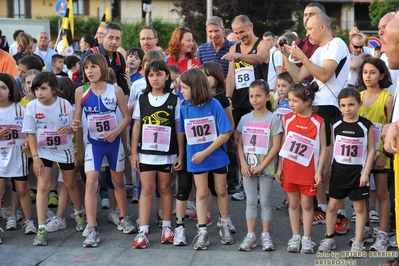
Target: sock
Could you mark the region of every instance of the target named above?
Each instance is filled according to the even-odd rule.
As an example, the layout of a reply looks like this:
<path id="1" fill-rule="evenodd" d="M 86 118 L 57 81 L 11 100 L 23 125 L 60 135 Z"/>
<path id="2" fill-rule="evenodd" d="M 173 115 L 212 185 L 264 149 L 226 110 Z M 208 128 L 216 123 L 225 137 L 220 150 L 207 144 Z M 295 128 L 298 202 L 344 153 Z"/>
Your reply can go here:
<path id="1" fill-rule="evenodd" d="M 339 209 L 337 213 L 338 214 L 344 216 L 346 219 L 346 210 L 344 209 Z"/>
<path id="2" fill-rule="evenodd" d="M 125 219 L 125 217 L 121 216 L 123 217 L 119 217 L 119 221 L 121 221 Z"/>
<path id="3" fill-rule="evenodd" d="M 74 211 L 75 215 L 78 215 L 82 213 L 82 210 L 79 211 L 75 210 Z"/>
<path id="4" fill-rule="evenodd" d="M 318 206 L 322 211 L 326 213 L 327 209 L 327 204 L 318 204 Z"/>
<path id="5" fill-rule="evenodd" d="M 386 235 L 384 236 L 388 236 L 387 232 L 379 230 L 378 233 L 379 235 L 380 233 Z"/>
<path id="6" fill-rule="evenodd" d="M 269 232 L 264 232 L 263 231 L 262 236 L 269 236 Z"/>
<path id="7" fill-rule="evenodd" d="M 248 232 L 247 236 L 252 237 L 254 237 L 255 236 L 255 232 Z"/>
<path id="8" fill-rule="evenodd" d="M 140 226 L 140 232 L 142 232 L 148 234 L 149 229 L 149 225 L 142 225 L 144 226 Z"/>
<path id="9" fill-rule="evenodd" d="M 374 210 L 374 212 L 376 208 L 375 207 L 375 206 L 370 206 L 370 211 Z"/>
<path id="10" fill-rule="evenodd" d="M 200 224 L 202 225 L 198 225 L 198 231 L 201 233 L 207 233 L 207 229 L 206 224 Z"/>
<path id="11" fill-rule="evenodd" d="M 195 205 L 194 201 L 188 201 L 187 204 L 193 207 L 195 207 Z"/>
<path id="12" fill-rule="evenodd" d="M 303 235 L 302 240 L 309 240 L 310 242 L 311 238 L 312 237 L 308 237 L 304 236 Z"/>
<path id="13" fill-rule="evenodd" d="M 46 226 L 44 225 L 38 225 L 38 229 L 40 230 L 41 229 L 45 229 Z"/>
<path id="14" fill-rule="evenodd" d="M 206 215 L 207 218 L 211 217 L 211 212 L 207 212 Z"/>
<path id="15" fill-rule="evenodd" d="M 330 235 L 329 236 L 326 232 L 325 234 L 325 238 L 333 238 L 334 237 L 334 233 Z"/>
<path id="16" fill-rule="evenodd" d="M 125 186 L 127 190 L 132 190 L 134 187 L 134 185 L 132 184 L 126 184 Z"/>
<path id="17" fill-rule="evenodd" d="M 225 219 L 221 218 L 221 224 L 223 225 L 227 225 L 228 223 L 228 219 Z"/>
<path id="18" fill-rule="evenodd" d="M 168 221 L 163 220 L 162 225 L 162 227 L 171 227 L 171 221 L 170 220 Z"/>

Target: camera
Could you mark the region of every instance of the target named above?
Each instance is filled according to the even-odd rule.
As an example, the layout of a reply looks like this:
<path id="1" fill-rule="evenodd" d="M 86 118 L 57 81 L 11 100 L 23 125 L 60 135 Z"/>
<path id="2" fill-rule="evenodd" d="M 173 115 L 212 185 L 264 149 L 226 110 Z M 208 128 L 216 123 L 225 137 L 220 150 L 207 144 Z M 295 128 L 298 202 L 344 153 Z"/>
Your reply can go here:
<path id="1" fill-rule="evenodd" d="M 278 46 L 282 46 L 281 47 L 285 45 L 285 44 L 289 44 L 288 43 L 286 39 L 280 39 L 278 44 L 280 45 Z"/>

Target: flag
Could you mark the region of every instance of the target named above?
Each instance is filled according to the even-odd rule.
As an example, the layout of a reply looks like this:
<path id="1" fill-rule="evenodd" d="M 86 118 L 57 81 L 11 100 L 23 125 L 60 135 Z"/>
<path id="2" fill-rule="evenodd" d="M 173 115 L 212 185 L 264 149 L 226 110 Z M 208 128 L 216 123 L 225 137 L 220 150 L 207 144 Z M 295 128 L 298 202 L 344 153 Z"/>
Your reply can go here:
<path id="1" fill-rule="evenodd" d="M 103 16 L 100 23 L 100 26 L 106 24 L 110 22 L 110 19 L 108 6 L 106 6 L 106 8 L 104 12 Z"/>
<path id="2" fill-rule="evenodd" d="M 66 38 L 64 40 L 63 46 L 65 53 L 67 53 L 66 49 L 70 49 L 67 47 L 71 47 L 73 45 L 74 29 L 74 20 L 73 5 L 72 0 L 69 0 L 65 15 L 63 19 L 62 26 L 62 28 L 65 34 L 66 34 Z"/>

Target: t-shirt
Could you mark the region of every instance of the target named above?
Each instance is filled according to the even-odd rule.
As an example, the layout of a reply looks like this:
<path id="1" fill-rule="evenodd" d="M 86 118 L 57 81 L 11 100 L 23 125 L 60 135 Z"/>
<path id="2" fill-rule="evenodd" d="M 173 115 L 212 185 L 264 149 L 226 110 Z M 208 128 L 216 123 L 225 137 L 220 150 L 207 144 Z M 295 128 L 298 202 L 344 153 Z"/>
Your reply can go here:
<path id="1" fill-rule="evenodd" d="M 365 165 L 367 157 L 368 131 L 372 129 L 372 122 L 360 116 L 359 117 L 358 121 L 350 123 L 343 121 L 342 116 L 331 119 L 331 124 L 333 131 L 334 142 L 333 147 L 333 158 L 331 172 L 330 186 L 343 189 L 347 189 L 359 187 L 361 173 Z"/>
<path id="2" fill-rule="evenodd" d="M 165 63 L 178 66 L 180 70 L 180 73 L 183 73 L 191 67 L 191 65 L 195 65 L 200 66 L 202 65 L 200 61 L 199 60 L 195 58 L 189 59 L 187 55 L 182 61 L 176 61 L 174 57 L 170 54 L 167 57 L 167 62 Z"/>
<path id="3" fill-rule="evenodd" d="M 348 77 L 347 84 L 348 84 L 356 86 L 358 85 L 357 81 L 358 77 L 358 69 L 350 69 L 349 75 Z M 369 48 L 365 46 L 362 49 L 362 53 L 365 53 L 370 55 L 373 56 L 373 51 Z M 357 56 L 352 53 L 350 53 L 350 59 L 352 60 L 356 58 Z"/>
<path id="4" fill-rule="evenodd" d="M 339 93 L 346 84 L 349 73 L 350 60 L 349 59 L 349 51 L 346 45 L 342 39 L 335 37 L 328 43 L 323 46 L 318 48 L 309 60 L 319 67 L 323 66 L 323 60 L 334 60 L 338 65 L 336 71 L 327 82 L 328 83 L 323 83 L 319 80 L 315 78 L 315 80 L 319 86 L 319 91 L 315 94 L 315 98 L 312 104 L 316 106 L 323 105 L 333 105 L 338 107 L 337 97 Z M 338 76 L 336 72 L 342 59 L 343 64 L 338 74 Z"/>
<path id="5" fill-rule="evenodd" d="M 275 109 L 273 113 L 278 117 L 281 119 L 282 119 L 284 115 L 291 112 L 291 110 L 289 105 L 289 101 L 288 99 L 285 99 L 281 100 L 277 107 Z"/>
<path id="6" fill-rule="evenodd" d="M 60 127 L 70 127 L 73 117 L 74 109 L 68 101 L 62 98 L 57 97 L 55 102 L 50 105 L 44 105 L 37 99 L 32 100 L 27 104 L 25 116 L 23 122 L 23 128 L 21 132 L 35 134 L 37 146 L 37 151 L 40 157 L 54 162 L 67 163 L 74 163 L 74 148 L 71 134 L 59 135 L 57 132 Z"/>
<path id="7" fill-rule="evenodd" d="M 240 132 L 243 140 L 244 153 L 247 163 L 250 167 L 254 167 L 260 165 L 271 149 L 273 144 L 272 140 L 274 136 L 283 132 L 281 120 L 277 116 L 270 112 L 269 111 L 265 117 L 258 118 L 254 116 L 253 111 L 250 112 L 242 117 L 236 129 Z M 263 174 L 270 176 L 275 174 L 275 165 L 273 159 L 265 169 L 264 168 Z"/>
<path id="8" fill-rule="evenodd" d="M 276 71 L 277 67 L 281 67 L 283 61 L 282 54 L 274 45 L 270 50 L 270 58 L 268 66 L 268 71 L 267 80 L 270 90 L 273 90 L 275 83 L 276 83 L 277 73 Z"/>
<path id="9" fill-rule="evenodd" d="M 220 134 L 226 133 L 232 130 L 231 125 L 226 115 L 224 110 L 220 104 L 216 99 L 212 98 L 211 100 L 200 106 L 191 106 L 191 101 L 189 100 L 183 103 L 180 109 L 180 115 L 179 132 L 184 132 L 186 136 L 187 142 L 186 148 L 188 172 L 205 172 L 221 168 L 226 166 L 230 163 L 227 153 L 227 148 L 225 143 L 220 147 L 219 147 L 202 161 L 200 164 L 193 164 L 191 160 L 194 154 L 204 150 L 212 144 Z"/>
<path id="10" fill-rule="evenodd" d="M 132 83 L 131 90 L 130 88 L 130 93 L 129 97 L 128 104 L 129 105 L 138 99 L 145 89 L 147 85 L 145 77 L 144 77 L 140 79 L 139 79 Z"/>
<path id="11" fill-rule="evenodd" d="M 134 74 L 130 76 L 130 80 L 133 85 L 133 81 L 134 83 L 135 81 L 140 79 L 144 77 L 143 76 L 140 72 L 138 72 L 134 73 Z"/>

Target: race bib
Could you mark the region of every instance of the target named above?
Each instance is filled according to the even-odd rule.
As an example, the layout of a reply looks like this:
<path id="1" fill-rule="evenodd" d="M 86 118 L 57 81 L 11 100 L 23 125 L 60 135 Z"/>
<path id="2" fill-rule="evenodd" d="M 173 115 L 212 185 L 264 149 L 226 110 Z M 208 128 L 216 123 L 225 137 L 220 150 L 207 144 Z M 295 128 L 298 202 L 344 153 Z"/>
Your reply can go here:
<path id="1" fill-rule="evenodd" d="M 382 129 L 382 124 L 380 123 L 373 123 L 373 129 L 375 145 L 375 149 L 378 150 L 379 150 L 380 146 L 381 135 Z"/>
<path id="2" fill-rule="evenodd" d="M 188 145 L 193 145 L 211 142 L 216 141 L 217 135 L 215 123 L 214 116 L 209 116 L 207 117 L 198 118 L 190 119 L 184 119 L 185 130 L 187 142 Z"/>
<path id="3" fill-rule="evenodd" d="M 277 109 L 272 113 L 274 114 L 281 120 L 284 116 L 285 115 L 293 111 L 290 109 L 283 108 L 279 108 Z"/>
<path id="4" fill-rule="evenodd" d="M 0 127 L 1 129 L 8 128 L 10 129 L 10 133 L 7 138 L 8 139 L 4 139 L 0 140 L 0 148 L 3 148 L 15 146 L 19 146 L 21 145 L 26 141 L 26 137 L 25 133 L 22 133 L 22 127 L 19 125 L 0 125 Z"/>
<path id="5" fill-rule="evenodd" d="M 267 155 L 268 153 L 269 138 L 270 134 L 270 129 L 268 128 L 245 127 L 244 127 L 243 128 L 242 133 L 243 145 L 244 153 L 252 153 L 262 155 Z"/>
<path id="6" fill-rule="evenodd" d="M 308 166 L 314 153 L 316 145 L 316 141 L 307 137 L 294 132 L 290 131 L 286 137 L 285 141 L 279 154 L 282 157 L 298 163 L 304 166 Z"/>
<path id="7" fill-rule="evenodd" d="M 334 147 L 333 155 L 336 162 L 343 164 L 350 165 L 362 165 L 363 161 L 363 154 L 364 148 L 366 144 L 364 138 L 358 138 L 342 136 L 338 135 L 335 142 Z"/>
<path id="8" fill-rule="evenodd" d="M 105 114 L 91 114 L 87 116 L 88 121 L 89 125 L 89 133 L 91 138 L 94 139 L 103 139 L 103 135 L 107 132 L 113 130 L 117 127 L 117 123 L 116 114 L 114 113 L 109 113 Z"/>
<path id="9" fill-rule="evenodd" d="M 59 150 L 65 150 L 69 148 L 68 141 L 68 135 L 61 135 L 56 131 L 38 129 L 37 132 L 36 136 L 38 145 L 44 148 Z"/>
<path id="10" fill-rule="evenodd" d="M 255 80 L 254 68 L 253 66 L 250 66 L 246 67 L 235 69 L 235 86 L 236 90 L 238 90 L 244 88 L 248 88 L 253 81 Z"/>
<path id="11" fill-rule="evenodd" d="M 142 140 L 141 149 L 144 150 L 149 150 L 166 152 L 170 150 L 171 131 L 172 131 L 171 127 L 162 126 L 158 125 L 152 125 L 144 124 L 142 130 Z"/>

